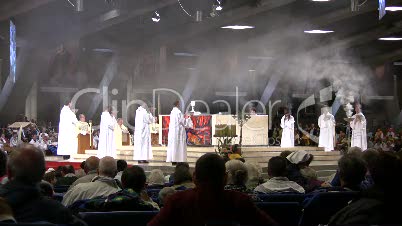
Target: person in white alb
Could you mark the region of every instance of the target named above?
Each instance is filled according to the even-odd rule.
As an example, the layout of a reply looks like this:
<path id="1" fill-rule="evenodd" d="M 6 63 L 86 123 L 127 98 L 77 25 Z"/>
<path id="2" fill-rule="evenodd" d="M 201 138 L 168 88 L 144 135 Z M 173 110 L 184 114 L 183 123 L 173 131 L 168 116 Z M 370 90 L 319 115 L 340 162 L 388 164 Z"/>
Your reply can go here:
<path id="1" fill-rule="evenodd" d="M 116 156 L 116 143 L 114 137 L 114 130 L 116 122 L 116 120 L 113 114 L 112 113 L 112 109 L 113 108 L 109 107 L 102 113 L 101 117 L 100 128 L 99 138 L 98 149 L 97 157 L 101 159 L 102 158 L 106 156 L 109 156 L 115 158 Z"/>
<path id="2" fill-rule="evenodd" d="M 360 103 L 355 105 L 355 110 L 356 114 L 352 116 L 353 121 L 350 122 L 350 126 L 352 130 L 352 134 L 351 147 L 358 147 L 362 149 L 363 151 L 367 149 L 367 140 L 366 127 L 367 123 L 365 117 L 361 111 L 361 107 Z"/>
<path id="3" fill-rule="evenodd" d="M 289 109 L 287 108 L 285 108 L 284 113 L 284 115 L 281 120 L 281 124 L 280 125 L 283 130 L 282 129 L 281 146 L 286 148 L 290 147 L 294 147 L 294 125 L 295 121 L 293 116 L 290 113 Z"/>
<path id="4" fill-rule="evenodd" d="M 186 132 L 185 128 L 192 128 L 193 124 L 191 118 L 187 115 L 183 115 L 179 108 L 179 101 L 176 101 L 170 115 L 170 122 L 169 127 L 168 138 L 167 157 L 166 162 L 171 162 L 174 164 L 178 162 L 187 162 L 187 151 Z"/>
<path id="5" fill-rule="evenodd" d="M 334 116 L 329 112 L 329 108 L 326 106 L 322 108 L 322 114 L 319 118 L 318 121 L 318 125 L 320 128 L 319 143 L 318 147 L 324 147 L 326 152 L 334 150 L 335 138 L 335 125 L 336 125 Z"/>
<path id="6" fill-rule="evenodd" d="M 76 153 L 78 145 L 76 137 L 77 137 L 76 130 L 76 125 L 78 121 L 75 114 L 71 108 L 71 102 L 67 102 L 62 109 L 60 113 L 59 131 L 58 136 L 58 143 L 57 154 L 60 155 L 66 156 L 66 157 Z"/>
<path id="7" fill-rule="evenodd" d="M 137 108 L 136 113 L 135 119 L 134 142 L 134 155 L 133 160 L 137 160 L 140 163 L 148 163 L 148 160 L 151 160 L 153 157 L 151 142 L 150 124 L 154 123 L 155 119 L 145 103 Z"/>

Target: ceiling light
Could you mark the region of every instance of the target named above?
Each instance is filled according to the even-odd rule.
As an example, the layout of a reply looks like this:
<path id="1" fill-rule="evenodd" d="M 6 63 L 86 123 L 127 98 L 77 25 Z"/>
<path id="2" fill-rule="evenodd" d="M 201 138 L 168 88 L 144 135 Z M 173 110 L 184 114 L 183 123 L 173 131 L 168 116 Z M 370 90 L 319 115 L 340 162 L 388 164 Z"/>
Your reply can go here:
<path id="1" fill-rule="evenodd" d="M 386 9 L 384 10 L 389 11 L 393 11 L 391 12 L 397 11 L 401 11 L 402 10 L 402 6 L 389 6 L 384 8 Z"/>
<path id="2" fill-rule="evenodd" d="M 255 28 L 254 26 L 238 25 L 233 25 L 229 26 L 225 26 L 220 28 L 227 29 L 232 29 L 237 30 L 250 29 Z"/>
<path id="3" fill-rule="evenodd" d="M 221 11 L 223 8 L 223 7 L 219 5 L 215 8 L 217 11 Z"/>
<path id="4" fill-rule="evenodd" d="M 152 21 L 156 23 L 160 21 L 161 18 L 160 17 L 159 13 L 156 11 L 155 11 L 151 19 L 152 19 Z"/>
<path id="5" fill-rule="evenodd" d="M 384 38 L 379 38 L 379 40 L 384 41 L 402 41 L 402 37 L 382 37 Z"/>
<path id="6" fill-rule="evenodd" d="M 323 34 L 332 33 L 335 31 L 327 30 L 308 30 L 304 31 L 304 33 L 313 34 Z"/>

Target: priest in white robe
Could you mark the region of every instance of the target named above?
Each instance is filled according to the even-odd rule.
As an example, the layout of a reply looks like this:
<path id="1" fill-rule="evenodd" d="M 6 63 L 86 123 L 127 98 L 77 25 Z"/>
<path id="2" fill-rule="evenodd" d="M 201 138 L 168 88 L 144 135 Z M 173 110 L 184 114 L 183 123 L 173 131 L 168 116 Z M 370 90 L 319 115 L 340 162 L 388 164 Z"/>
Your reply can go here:
<path id="1" fill-rule="evenodd" d="M 78 146 L 77 139 L 76 125 L 78 121 L 75 114 L 71 108 L 71 102 L 67 102 L 62 109 L 60 113 L 59 131 L 58 136 L 58 142 L 57 153 L 58 155 L 69 156 L 76 154 Z"/>
<path id="2" fill-rule="evenodd" d="M 351 147 L 358 147 L 362 149 L 364 152 L 367 148 L 367 142 L 366 125 L 367 123 L 365 117 L 361 111 L 361 107 L 359 103 L 355 105 L 355 110 L 356 114 L 352 116 L 353 121 L 350 122 L 350 126 L 352 130 L 352 134 Z"/>
<path id="3" fill-rule="evenodd" d="M 141 105 L 136 111 L 135 121 L 134 140 L 134 155 L 133 160 L 137 160 L 140 163 L 146 163 L 153 158 L 152 148 L 151 141 L 150 124 L 154 123 L 155 119 L 152 114 L 149 110 L 146 104 Z"/>
<path id="4" fill-rule="evenodd" d="M 116 145 L 114 137 L 114 130 L 116 122 L 116 120 L 113 114 L 112 113 L 112 109 L 113 108 L 109 107 L 101 114 L 100 130 L 98 147 L 98 151 L 97 154 L 98 158 L 102 158 L 106 156 L 110 156 L 111 157 L 116 158 Z"/>
<path id="5" fill-rule="evenodd" d="M 285 114 L 281 119 L 281 123 L 280 125 L 282 129 L 281 146 L 281 147 L 285 148 L 289 148 L 294 147 L 294 125 L 295 121 L 293 116 L 291 115 L 289 110 L 287 109 L 285 109 Z"/>
<path id="6" fill-rule="evenodd" d="M 187 162 L 187 150 L 186 133 L 185 129 L 193 127 L 193 124 L 191 119 L 188 115 L 184 116 L 183 115 L 179 108 L 179 101 L 176 101 L 170 115 L 170 122 L 169 127 L 168 138 L 167 157 L 166 162 L 170 162 L 174 163 L 181 162 Z"/>
<path id="7" fill-rule="evenodd" d="M 328 152 L 328 151 L 332 151 L 334 150 L 335 142 L 335 126 L 336 124 L 334 116 L 330 113 L 328 107 L 323 107 L 322 109 L 322 113 L 318 119 L 318 125 L 320 128 L 319 143 L 318 147 L 324 147 L 324 150 Z"/>

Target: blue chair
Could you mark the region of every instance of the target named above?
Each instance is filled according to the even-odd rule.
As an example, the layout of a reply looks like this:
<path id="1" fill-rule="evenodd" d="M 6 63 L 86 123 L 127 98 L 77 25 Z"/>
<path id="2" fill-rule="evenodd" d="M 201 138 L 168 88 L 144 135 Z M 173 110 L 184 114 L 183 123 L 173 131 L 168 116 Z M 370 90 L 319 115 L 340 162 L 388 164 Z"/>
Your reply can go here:
<path id="1" fill-rule="evenodd" d="M 329 192 L 317 193 L 306 202 L 304 206 L 301 218 L 299 224 L 301 226 L 314 225 L 323 224 L 327 224 L 332 216 L 336 213 L 343 208 L 348 205 L 349 201 L 357 198 L 360 196 L 360 192 L 348 191 L 344 191 L 340 192 Z"/>
<path id="2" fill-rule="evenodd" d="M 155 202 L 159 204 L 160 200 L 159 199 L 159 193 L 161 189 L 147 189 L 147 193 L 150 198 Z"/>
<path id="3" fill-rule="evenodd" d="M 151 219 L 157 215 L 158 211 L 116 211 L 114 212 L 80 212 L 79 215 L 89 226 L 112 226 L 110 225 L 117 226 L 146 226 Z"/>
<path id="4" fill-rule="evenodd" d="M 294 193 L 277 193 L 272 194 L 259 194 L 258 197 L 262 202 L 295 202 L 302 203 L 305 198 L 305 196 L 304 194 Z"/>
<path id="5" fill-rule="evenodd" d="M 274 219 L 275 221 L 281 225 L 297 225 L 300 219 L 302 208 L 302 206 L 297 202 L 256 202 L 256 206 L 260 209 L 262 210 Z"/>

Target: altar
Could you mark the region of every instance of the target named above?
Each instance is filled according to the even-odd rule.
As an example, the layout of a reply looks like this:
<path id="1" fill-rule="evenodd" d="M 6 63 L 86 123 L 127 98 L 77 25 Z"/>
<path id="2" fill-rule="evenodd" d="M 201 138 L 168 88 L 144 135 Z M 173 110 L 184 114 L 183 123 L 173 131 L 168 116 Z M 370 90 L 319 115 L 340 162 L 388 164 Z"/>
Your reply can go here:
<path id="1" fill-rule="evenodd" d="M 236 136 L 233 141 L 233 143 L 239 143 L 240 135 L 240 127 L 236 119 L 231 115 L 221 115 L 217 114 L 213 115 L 195 115 L 191 116 L 194 127 L 186 130 L 187 134 L 187 144 L 190 146 L 206 146 L 217 145 L 218 141 L 216 137 L 214 137 L 216 132 L 216 125 L 236 125 Z M 251 115 L 251 118 L 243 125 L 242 140 L 242 144 L 248 146 L 268 146 L 268 115 Z M 159 115 L 159 122 L 162 124 L 159 128 L 159 144 L 162 145 L 167 146 L 168 142 L 168 135 L 170 119 L 170 115 Z"/>

